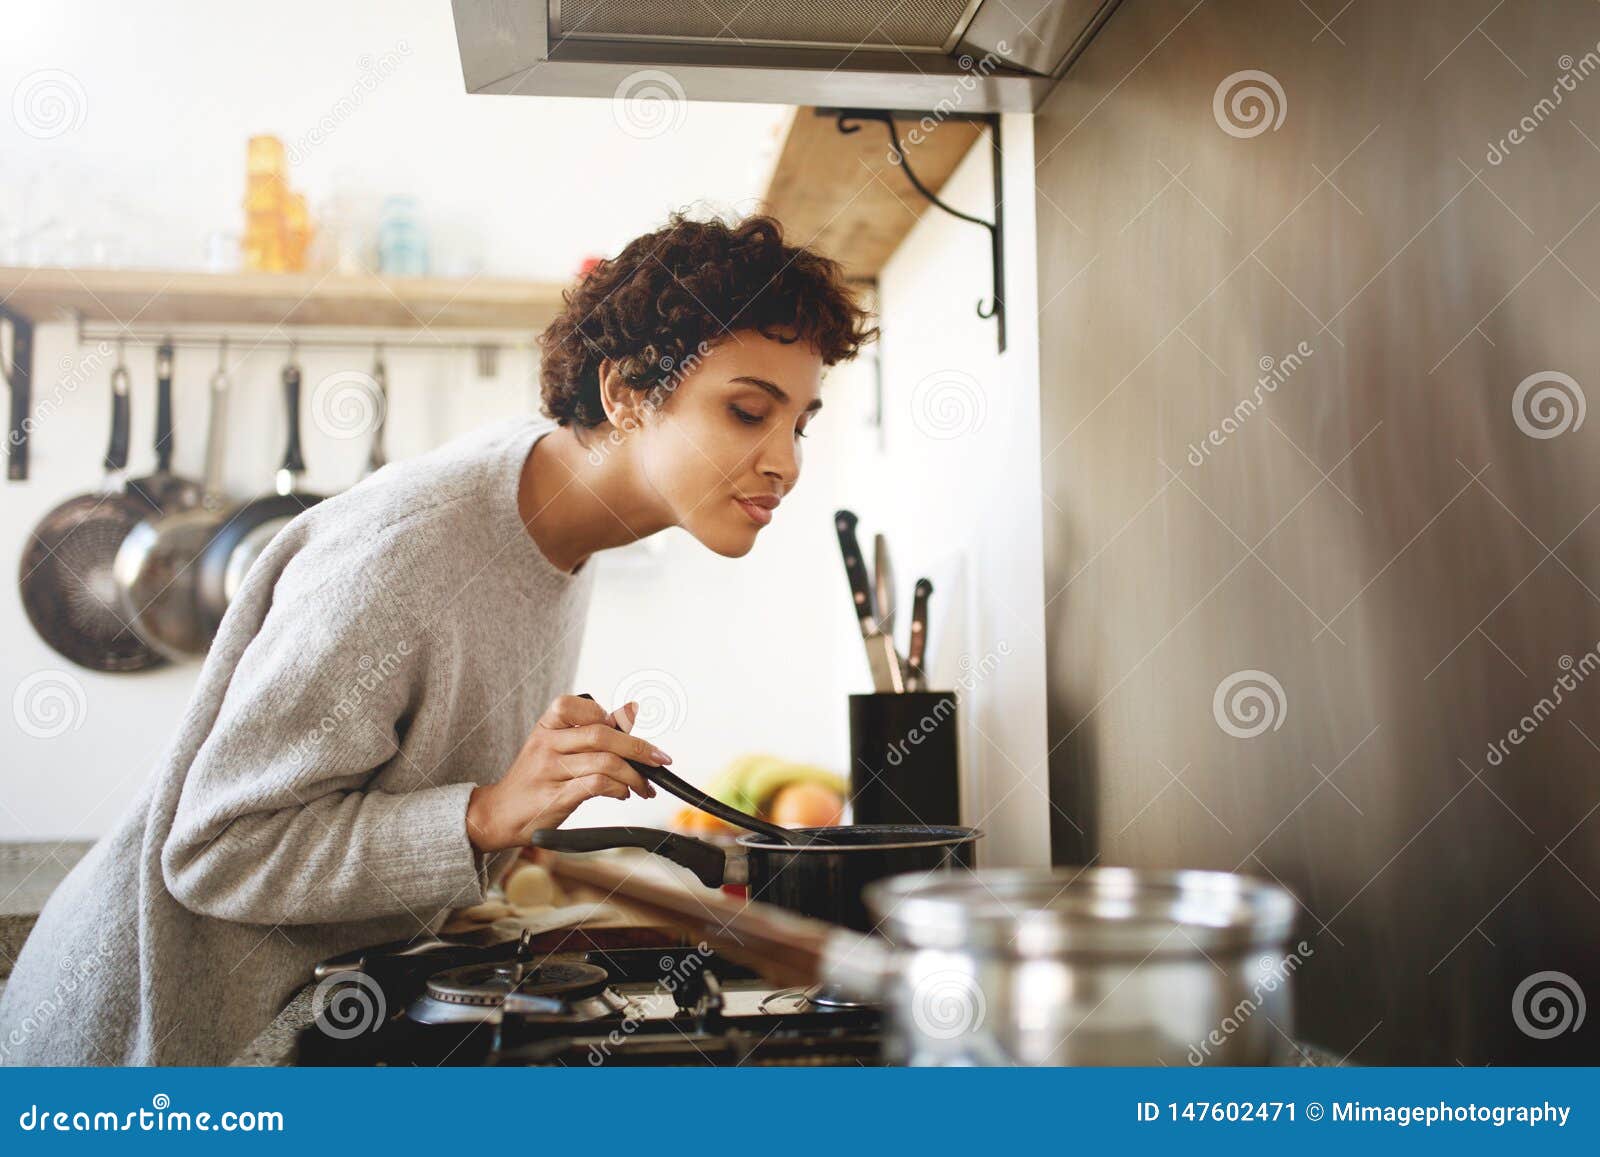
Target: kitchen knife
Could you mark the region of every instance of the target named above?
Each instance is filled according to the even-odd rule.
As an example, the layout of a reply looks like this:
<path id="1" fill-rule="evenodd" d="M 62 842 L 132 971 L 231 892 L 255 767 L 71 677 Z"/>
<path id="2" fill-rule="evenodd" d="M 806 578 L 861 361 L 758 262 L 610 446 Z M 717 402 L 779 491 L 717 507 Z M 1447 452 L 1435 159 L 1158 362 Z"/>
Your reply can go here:
<path id="1" fill-rule="evenodd" d="M 892 639 L 895 633 L 895 616 L 896 610 L 894 580 L 886 538 L 882 533 L 874 535 L 874 566 L 873 575 L 876 599 L 875 606 L 878 629 Z"/>
<path id="2" fill-rule="evenodd" d="M 889 640 L 889 656 L 892 661 L 891 680 L 894 690 L 898 692 L 911 689 L 905 661 L 900 655 L 895 644 L 896 604 L 894 576 L 885 534 L 876 534 L 874 538 L 875 555 L 874 562 L 874 579 L 878 630 Z"/>
<path id="3" fill-rule="evenodd" d="M 836 530 L 857 616 L 866 650 L 875 690 L 881 692 L 900 692 L 904 690 L 903 678 L 893 642 L 879 630 L 875 617 L 875 607 L 871 581 L 857 540 L 856 529 L 859 520 L 850 510 L 839 510 L 835 516 Z"/>
<path id="4" fill-rule="evenodd" d="M 928 600 L 933 590 L 931 582 L 925 578 L 920 578 L 915 586 L 908 651 L 908 684 L 912 690 L 924 691 L 928 688 L 925 666 L 928 614 Z"/>

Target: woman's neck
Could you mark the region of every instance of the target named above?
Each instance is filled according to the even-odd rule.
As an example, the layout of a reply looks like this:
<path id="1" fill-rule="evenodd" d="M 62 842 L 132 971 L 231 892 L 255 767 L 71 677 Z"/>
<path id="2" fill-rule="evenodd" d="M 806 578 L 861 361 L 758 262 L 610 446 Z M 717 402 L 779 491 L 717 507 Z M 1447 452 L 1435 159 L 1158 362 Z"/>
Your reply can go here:
<path id="1" fill-rule="evenodd" d="M 539 438 L 524 463 L 519 481 L 518 504 L 523 524 L 543 554 L 560 570 L 572 573 L 598 551 L 625 545 L 672 525 L 662 505 L 641 481 L 625 445 L 607 440 L 608 426 L 589 432 L 589 447 L 580 442 L 573 428 L 564 425 Z"/>

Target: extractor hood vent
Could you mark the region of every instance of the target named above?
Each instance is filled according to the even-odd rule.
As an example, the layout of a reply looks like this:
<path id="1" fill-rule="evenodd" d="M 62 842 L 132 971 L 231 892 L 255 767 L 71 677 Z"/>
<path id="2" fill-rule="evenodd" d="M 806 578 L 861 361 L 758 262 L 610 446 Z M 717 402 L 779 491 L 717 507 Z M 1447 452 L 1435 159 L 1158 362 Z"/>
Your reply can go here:
<path id="1" fill-rule="evenodd" d="M 554 39 L 604 40 L 630 38 L 661 42 L 721 43 L 733 47 L 756 45 L 809 47 L 851 50 L 861 47 L 896 48 L 909 52 L 947 52 L 957 41 L 966 21 L 969 0 L 880 0 L 870 3 L 819 2 L 749 3 L 742 0 L 550 0 L 551 32 Z"/>
<path id="2" fill-rule="evenodd" d="M 642 72 L 665 72 L 685 99 L 910 110 L 958 107 L 963 112 L 1030 111 L 1038 105 L 1112 11 L 1119 0 L 762 0 L 452 0 L 459 47 L 468 92 L 610 98 L 626 94 Z"/>

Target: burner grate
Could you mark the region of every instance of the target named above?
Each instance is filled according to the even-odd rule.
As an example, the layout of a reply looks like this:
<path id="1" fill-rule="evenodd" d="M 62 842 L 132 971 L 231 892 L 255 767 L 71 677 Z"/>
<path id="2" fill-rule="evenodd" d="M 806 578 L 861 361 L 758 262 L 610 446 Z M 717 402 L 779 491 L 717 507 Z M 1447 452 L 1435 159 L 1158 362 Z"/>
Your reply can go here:
<path id="1" fill-rule="evenodd" d="M 430 977 L 427 982 L 426 993 L 430 998 L 444 1003 L 488 1007 L 501 1005 L 512 991 L 524 996 L 579 997 L 592 995 L 601 991 L 609 979 L 607 971 L 599 966 L 577 962 L 548 962 L 533 966 L 520 961 L 474 964 L 450 969 Z"/>

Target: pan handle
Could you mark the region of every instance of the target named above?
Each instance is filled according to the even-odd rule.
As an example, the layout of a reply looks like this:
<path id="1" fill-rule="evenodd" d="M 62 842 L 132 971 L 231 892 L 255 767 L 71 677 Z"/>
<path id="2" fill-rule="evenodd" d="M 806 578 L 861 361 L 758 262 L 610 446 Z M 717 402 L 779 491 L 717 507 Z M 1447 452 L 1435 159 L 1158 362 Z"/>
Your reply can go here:
<path id="1" fill-rule="evenodd" d="M 173 390 L 174 356 L 173 346 L 168 342 L 164 342 L 158 347 L 156 365 L 157 387 L 157 408 L 155 442 L 159 472 L 164 473 L 170 472 L 173 455 Z"/>
<path id="2" fill-rule="evenodd" d="M 126 470 L 129 454 L 130 408 L 128 371 L 120 365 L 113 370 L 111 377 L 112 393 L 112 421 L 110 439 L 104 463 L 105 469 L 112 474 Z"/>
<path id="3" fill-rule="evenodd" d="M 661 787 L 684 802 L 727 823 L 764 836 L 778 843 L 797 843 L 802 841 L 787 829 L 743 812 L 702 791 L 665 768 L 625 758 L 626 762 L 649 782 Z M 580 697 L 594 702 L 594 697 L 585 691 Z"/>
<path id="4" fill-rule="evenodd" d="M 726 855 L 722 850 L 707 842 L 661 830 L 634 826 L 534 830 L 528 837 L 528 845 L 558 852 L 578 853 L 626 847 L 640 848 L 662 856 L 693 872 L 707 887 L 717 888 L 723 884 L 726 870 Z"/>
<path id="5" fill-rule="evenodd" d="M 282 375 L 287 421 L 288 438 L 280 473 L 279 493 L 288 493 L 306 469 L 301 447 L 300 426 L 300 413 L 301 371 L 297 364 L 290 362 L 283 367 Z M 283 488 L 286 480 L 289 484 L 289 489 Z"/>
<path id="6" fill-rule="evenodd" d="M 203 480 L 203 497 L 207 508 L 219 508 L 225 503 L 224 478 L 224 444 L 226 436 L 229 389 L 230 384 L 226 370 L 219 367 L 210 382 L 210 405 Z"/>

